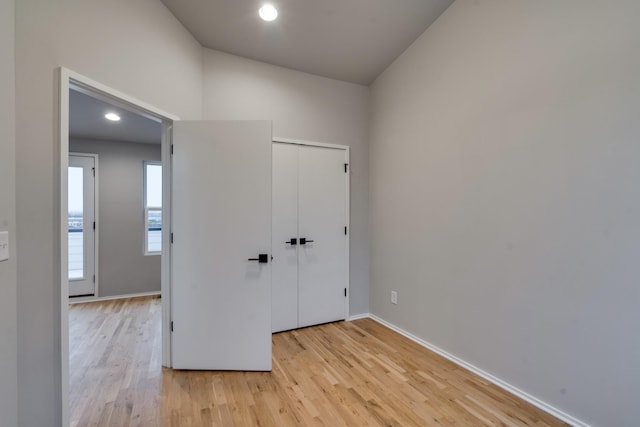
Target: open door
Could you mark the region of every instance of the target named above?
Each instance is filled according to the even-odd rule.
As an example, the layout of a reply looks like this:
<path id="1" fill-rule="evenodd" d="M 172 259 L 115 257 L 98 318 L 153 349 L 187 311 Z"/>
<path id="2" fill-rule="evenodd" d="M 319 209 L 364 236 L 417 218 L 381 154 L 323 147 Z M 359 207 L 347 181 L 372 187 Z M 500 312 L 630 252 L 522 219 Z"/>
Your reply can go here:
<path id="1" fill-rule="evenodd" d="M 244 370 L 267 371 L 271 369 L 271 121 L 175 121 L 173 129 L 172 185 L 172 366 L 177 369 L 214 370 Z"/>

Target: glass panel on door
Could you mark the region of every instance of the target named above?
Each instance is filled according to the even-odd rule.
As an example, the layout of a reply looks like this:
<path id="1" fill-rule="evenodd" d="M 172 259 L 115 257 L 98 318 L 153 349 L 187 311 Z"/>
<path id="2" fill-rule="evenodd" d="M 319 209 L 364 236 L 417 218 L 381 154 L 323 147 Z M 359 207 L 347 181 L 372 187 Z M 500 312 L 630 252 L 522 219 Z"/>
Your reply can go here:
<path id="1" fill-rule="evenodd" d="M 85 279 L 84 239 L 84 190 L 83 167 L 78 167 L 70 166 L 68 173 L 68 246 L 69 280 Z"/>

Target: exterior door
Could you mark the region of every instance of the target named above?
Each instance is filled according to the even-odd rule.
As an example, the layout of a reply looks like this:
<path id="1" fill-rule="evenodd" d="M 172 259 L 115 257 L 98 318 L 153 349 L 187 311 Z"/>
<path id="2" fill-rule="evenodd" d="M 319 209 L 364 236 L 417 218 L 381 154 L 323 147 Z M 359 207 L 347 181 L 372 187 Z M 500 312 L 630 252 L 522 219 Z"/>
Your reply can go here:
<path id="1" fill-rule="evenodd" d="M 271 121 L 222 121 L 218 122 L 174 121 L 172 168 L 172 325 L 172 366 L 177 369 L 216 370 L 246 370 L 271 371 Z"/>
<path id="2" fill-rule="evenodd" d="M 95 259 L 96 255 L 95 240 L 95 175 L 96 159 L 95 155 L 71 154 L 69 158 L 68 177 L 68 252 L 69 296 L 91 296 L 95 294 Z"/>

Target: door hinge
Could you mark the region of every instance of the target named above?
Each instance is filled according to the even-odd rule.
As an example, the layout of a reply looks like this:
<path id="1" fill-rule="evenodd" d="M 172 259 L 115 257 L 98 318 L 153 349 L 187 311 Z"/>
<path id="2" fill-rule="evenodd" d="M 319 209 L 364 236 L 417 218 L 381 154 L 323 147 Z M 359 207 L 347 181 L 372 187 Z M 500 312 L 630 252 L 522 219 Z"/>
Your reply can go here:
<path id="1" fill-rule="evenodd" d="M 348 168 L 349 164 L 347 163 L 345 163 L 344 166 L 344 172 L 346 173 L 348 172 Z"/>
<path id="2" fill-rule="evenodd" d="M 171 243 L 173 244 L 174 242 L 174 237 L 173 233 L 171 233 L 170 238 Z"/>
<path id="3" fill-rule="evenodd" d="M 344 234 L 347 235 L 347 226 L 345 226 L 344 229 Z"/>
<path id="4" fill-rule="evenodd" d="M 95 167 L 92 167 L 92 173 L 95 178 Z"/>
<path id="5" fill-rule="evenodd" d="M 170 323 L 170 331 L 173 332 L 174 330 L 174 323 L 172 320 Z"/>
<path id="6" fill-rule="evenodd" d="M 96 228 L 96 223 L 94 220 L 93 225 L 93 229 L 95 232 Z"/>
<path id="7" fill-rule="evenodd" d="M 346 298 L 347 294 L 347 288 L 344 288 L 344 295 Z"/>
<path id="8" fill-rule="evenodd" d="M 173 155 L 174 153 L 174 146 L 175 145 L 171 144 L 170 149 L 170 154 Z"/>
<path id="9" fill-rule="evenodd" d="M 93 280 L 92 278 L 94 285 L 96 280 L 96 279 L 95 275 L 93 275 Z"/>

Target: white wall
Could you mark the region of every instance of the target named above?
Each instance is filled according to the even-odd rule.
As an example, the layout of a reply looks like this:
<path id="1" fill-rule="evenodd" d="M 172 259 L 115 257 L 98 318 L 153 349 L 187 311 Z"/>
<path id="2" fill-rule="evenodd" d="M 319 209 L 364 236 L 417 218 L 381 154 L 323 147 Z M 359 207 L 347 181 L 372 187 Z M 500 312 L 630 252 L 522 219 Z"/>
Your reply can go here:
<path id="1" fill-rule="evenodd" d="M 0 263 L 0 413 L 2 426 L 17 427 L 17 338 L 16 287 L 16 259 L 15 190 L 15 171 L 14 167 L 15 147 L 15 112 L 14 69 L 15 65 L 14 44 L 14 9 L 15 5 L 13 0 L 0 0 L 0 178 L 0 231 L 8 231 L 10 235 L 10 249 L 11 259 Z"/>
<path id="2" fill-rule="evenodd" d="M 203 115 L 205 119 L 233 120 L 252 119 L 273 120 L 273 136 L 346 145 L 351 146 L 351 244 L 350 311 L 352 315 L 368 312 L 369 307 L 368 278 L 368 162 L 367 139 L 369 89 L 364 86 L 333 80 L 258 62 L 211 50 L 205 49 L 204 64 Z"/>
<path id="3" fill-rule="evenodd" d="M 16 5 L 17 127 L 16 162 L 18 233 L 18 345 L 19 413 L 20 425 L 31 427 L 50 427 L 58 424 L 60 417 L 60 350 L 58 344 L 60 335 L 59 304 L 60 298 L 59 259 L 54 256 L 60 246 L 54 225 L 59 221 L 58 198 L 58 146 L 56 141 L 58 101 L 56 67 L 64 66 L 164 110 L 186 119 L 201 119 L 202 55 L 201 47 L 158 0 L 92 2 L 73 0 L 54 2 L 43 0 L 21 0 Z"/>
<path id="4" fill-rule="evenodd" d="M 98 258 L 99 262 L 98 283 L 98 297 L 116 296 L 148 292 L 159 292 L 161 283 L 161 255 L 144 256 L 145 223 L 143 212 L 143 161 L 161 161 L 161 144 L 79 139 L 71 139 L 69 145 L 71 152 L 98 154 L 98 168 L 99 198 L 98 202 L 99 218 L 98 224 L 99 238 Z M 161 127 L 158 123 L 158 140 L 160 140 Z"/>
<path id="5" fill-rule="evenodd" d="M 640 25 L 640 2 L 632 0 L 502 1 L 457 1 L 373 84 L 371 127 L 372 312 L 593 426 L 634 426 L 640 418 L 640 333 L 640 285 L 640 166 L 640 82 Z M 390 290 L 399 291 L 399 305 L 390 305 Z"/>

